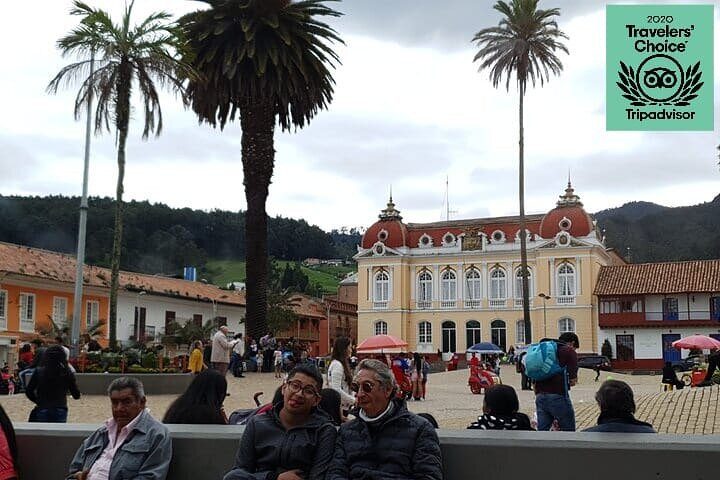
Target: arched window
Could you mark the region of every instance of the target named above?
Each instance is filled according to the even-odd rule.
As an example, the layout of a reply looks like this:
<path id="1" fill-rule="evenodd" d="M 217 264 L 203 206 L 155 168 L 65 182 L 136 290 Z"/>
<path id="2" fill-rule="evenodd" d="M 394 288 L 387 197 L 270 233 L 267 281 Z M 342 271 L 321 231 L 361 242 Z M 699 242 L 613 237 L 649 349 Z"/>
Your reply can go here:
<path id="1" fill-rule="evenodd" d="M 456 346 L 456 326 L 454 322 L 450 321 L 444 321 L 442 324 L 442 353 L 454 353 L 457 351 Z"/>
<path id="2" fill-rule="evenodd" d="M 570 318 L 561 318 L 558 322 L 558 331 L 560 335 L 564 333 L 569 332 L 575 333 L 575 321 Z"/>
<path id="3" fill-rule="evenodd" d="M 491 342 L 498 346 L 503 350 L 506 350 L 506 323 L 502 320 L 498 320 L 491 321 Z"/>
<path id="4" fill-rule="evenodd" d="M 433 281 L 432 274 L 427 270 L 423 270 L 418 276 L 418 300 L 417 298 L 419 308 L 430 308 L 432 305 L 432 285 Z"/>
<path id="5" fill-rule="evenodd" d="M 374 301 L 376 307 L 386 307 L 388 302 L 389 296 L 390 281 L 388 272 L 384 270 L 381 270 L 376 273 L 374 280 Z"/>
<path id="6" fill-rule="evenodd" d="M 432 324 L 428 321 L 421 321 L 418 325 L 418 343 L 423 344 L 432 344 Z"/>
<path id="7" fill-rule="evenodd" d="M 526 342 L 525 333 L 525 323 L 523 319 L 521 319 L 516 321 L 516 343 L 528 343 Z"/>
<path id="8" fill-rule="evenodd" d="M 481 342 L 481 324 L 475 320 L 471 320 L 466 322 L 466 349 L 470 348 L 477 343 Z"/>
<path id="9" fill-rule="evenodd" d="M 441 306 L 446 307 L 454 307 L 457 296 L 457 284 L 456 275 L 454 271 L 450 269 L 445 269 L 441 275 L 441 302 Z"/>
<path id="10" fill-rule="evenodd" d="M 506 299 L 506 275 L 503 269 L 499 268 L 494 268 L 490 274 L 490 300 L 502 300 Z"/>
<path id="11" fill-rule="evenodd" d="M 514 295 L 515 299 L 520 301 L 514 303 L 522 307 L 522 269 L 518 268 L 515 273 L 515 284 Z M 530 300 L 534 297 L 533 282 L 532 270 L 528 267 L 527 271 L 528 275 L 527 279 L 528 283 L 529 298 Z M 532 305 L 532 302 L 529 303 Z"/>
<path id="12" fill-rule="evenodd" d="M 387 322 L 386 322 L 382 320 L 377 320 L 374 325 L 374 329 L 375 335 L 387 335 L 388 330 L 387 326 Z"/>
<path id="13" fill-rule="evenodd" d="M 482 295 L 481 285 L 481 274 L 476 268 L 472 268 L 467 270 L 465 274 L 466 286 L 465 291 L 465 298 L 469 300 L 480 300 Z"/>
<path id="14" fill-rule="evenodd" d="M 558 286 L 558 297 L 574 297 L 576 294 L 576 286 L 575 269 L 570 263 L 562 263 L 557 270 Z"/>

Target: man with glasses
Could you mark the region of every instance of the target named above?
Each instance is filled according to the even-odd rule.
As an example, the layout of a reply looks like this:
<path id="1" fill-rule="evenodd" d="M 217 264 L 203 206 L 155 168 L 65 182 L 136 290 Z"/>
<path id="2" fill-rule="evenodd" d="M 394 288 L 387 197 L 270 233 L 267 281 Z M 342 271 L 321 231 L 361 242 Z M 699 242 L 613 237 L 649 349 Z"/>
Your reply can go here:
<path id="1" fill-rule="evenodd" d="M 285 383 L 281 388 L 283 399 L 264 415 L 256 415 L 250 418 L 244 431 L 233 469 L 224 476 L 224 480 L 303 480 L 324 479 L 331 458 L 336 436 L 336 430 L 327 414 L 317 408 L 323 383 L 322 377 L 316 368 L 307 364 L 301 364 L 291 370 Z"/>
<path id="2" fill-rule="evenodd" d="M 356 418 L 340 427 L 332 461 L 325 480 L 378 479 L 442 479 L 442 463 L 439 441 L 434 428 L 427 420 L 407 410 L 404 401 L 396 398 L 397 384 L 390 368 L 382 361 L 367 359 L 360 362 L 357 373 L 350 387 L 357 393 L 356 404 L 359 410 Z"/>

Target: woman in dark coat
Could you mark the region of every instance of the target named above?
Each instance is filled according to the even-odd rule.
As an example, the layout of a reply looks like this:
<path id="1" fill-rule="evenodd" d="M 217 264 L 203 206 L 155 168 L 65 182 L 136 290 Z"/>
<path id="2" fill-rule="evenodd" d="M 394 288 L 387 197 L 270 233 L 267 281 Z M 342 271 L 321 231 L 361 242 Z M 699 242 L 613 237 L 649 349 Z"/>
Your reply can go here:
<path id="1" fill-rule="evenodd" d="M 30 413 L 29 422 L 43 422 L 66 423 L 68 414 L 67 397 L 68 390 L 74 399 L 80 399 L 80 393 L 73 373 L 68 366 L 66 354 L 60 345 L 52 345 L 46 349 L 40 362 L 40 366 L 32 375 L 26 389 L 26 396 L 37 405 Z"/>
<path id="2" fill-rule="evenodd" d="M 213 369 L 208 369 L 195 376 L 193 380 L 184 393 L 177 398 L 169 407 L 163 418 L 163 423 L 168 424 L 227 424 L 227 419 L 223 407 L 223 403 L 226 397 L 227 389 L 227 381 L 224 375 Z"/>

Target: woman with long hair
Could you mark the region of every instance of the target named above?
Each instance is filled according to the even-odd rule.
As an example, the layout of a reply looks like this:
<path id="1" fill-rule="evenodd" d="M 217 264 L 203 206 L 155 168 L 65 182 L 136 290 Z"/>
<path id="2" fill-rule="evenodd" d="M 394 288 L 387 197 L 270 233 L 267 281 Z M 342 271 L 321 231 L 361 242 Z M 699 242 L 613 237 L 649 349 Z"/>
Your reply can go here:
<path id="1" fill-rule="evenodd" d="M 209 369 L 197 374 L 184 393 L 179 396 L 169 407 L 163 418 L 163 423 L 170 424 L 227 424 L 227 418 L 224 411 L 223 406 L 227 391 L 227 381 L 224 375 L 213 369 Z"/>
<path id="2" fill-rule="evenodd" d="M 80 392 L 77 386 L 75 376 L 68 366 L 66 354 L 60 345 L 52 345 L 45 350 L 37 370 L 32 374 L 26 389 L 26 396 L 37 405 L 30 413 L 29 422 L 41 422 L 66 423 L 68 411 L 67 402 L 67 396 L 68 390 L 74 399 L 80 399 Z"/>
<path id="3" fill-rule="evenodd" d="M 18 452 L 14 429 L 11 421 L 0 404 L 0 479 L 9 480 L 17 479 L 18 475 L 17 460 L 18 462 Z"/>
<path id="4" fill-rule="evenodd" d="M 327 375 L 328 381 L 328 387 L 338 391 L 341 397 L 341 402 L 344 410 L 349 410 L 355 403 L 355 398 L 350 392 L 349 384 L 351 383 L 352 375 L 349 366 L 349 360 L 351 353 L 351 340 L 347 337 L 338 337 L 334 343 L 331 356 L 331 361 L 328 367 Z"/>
<path id="5" fill-rule="evenodd" d="M 413 355 L 413 360 L 411 372 L 412 392 L 413 399 L 416 401 L 420 401 L 423 397 L 422 386 L 422 372 L 423 360 L 421 356 L 417 351 Z"/>

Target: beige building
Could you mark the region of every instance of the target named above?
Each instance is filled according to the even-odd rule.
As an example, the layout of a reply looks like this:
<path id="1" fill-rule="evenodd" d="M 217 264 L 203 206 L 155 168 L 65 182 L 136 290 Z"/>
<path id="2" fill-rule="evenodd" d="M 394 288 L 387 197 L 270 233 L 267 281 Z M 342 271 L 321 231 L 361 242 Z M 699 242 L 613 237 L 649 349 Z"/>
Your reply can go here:
<path id="1" fill-rule="evenodd" d="M 462 352 L 478 342 L 490 341 L 505 349 L 528 341 L 522 319 L 519 220 L 518 216 L 448 221 L 423 224 L 404 223 L 391 198 L 378 221 L 367 230 L 355 258 L 358 263 L 358 342 L 372 335 L 385 333 L 401 337 L 409 343 L 409 350 L 428 354 Z M 571 330 L 579 335 L 582 352 L 600 351 L 597 301 L 593 295 L 600 267 L 625 263 L 618 255 L 607 249 L 594 221 L 584 209 L 570 182 L 554 209 L 543 215 L 526 215 L 532 342 Z"/>

